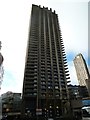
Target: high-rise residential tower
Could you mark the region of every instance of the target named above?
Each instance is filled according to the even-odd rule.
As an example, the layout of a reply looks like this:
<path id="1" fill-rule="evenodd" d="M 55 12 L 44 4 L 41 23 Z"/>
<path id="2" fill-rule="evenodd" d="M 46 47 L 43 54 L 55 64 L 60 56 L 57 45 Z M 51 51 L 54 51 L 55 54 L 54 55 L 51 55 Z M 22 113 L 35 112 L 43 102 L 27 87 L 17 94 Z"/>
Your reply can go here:
<path id="1" fill-rule="evenodd" d="M 90 77 L 89 73 L 86 62 L 82 54 L 81 53 L 79 54 L 75 57 L 74 62 L 75 67 L 78 80 L 80 86 L 86 86 L 89 91 L 90 86 L 90 84 L 89 86 L 90 82 L 88 81 L 90 81 Z"/>
<path id="2" fill-rule="evenodd" d="M 23 109 L 22 107 L 23 116 L 26 112 L 30 112 L 31 117 L 36 116 L 40 116 L 52 118 L 62 116 L 65 112 L 67 108 L 64 107 L 67 106 L 69 98 L 67 84 L 69 77 L 66 59 L 66 55 L 64 51 L 64 47 L 63 42 L 61 35 L 61 31 L 59 27 L 58 16 L 55 12 L 54 10 L 52 13 L 52 9 L 48 10 L 48 8 L 37 6 L 38 5 L 32 5 L 31 18 L 30 25 L 30 29 L 28 43 L 27 49 L 26 58 L 25 68 L 23 86 L 22 103 Z"/>

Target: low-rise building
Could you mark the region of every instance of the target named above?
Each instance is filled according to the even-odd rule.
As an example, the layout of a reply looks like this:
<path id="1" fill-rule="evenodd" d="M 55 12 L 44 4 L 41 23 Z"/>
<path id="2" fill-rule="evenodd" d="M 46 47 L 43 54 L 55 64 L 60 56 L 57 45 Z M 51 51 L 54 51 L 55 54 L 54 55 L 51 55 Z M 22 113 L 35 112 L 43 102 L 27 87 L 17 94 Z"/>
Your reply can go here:
<path id="1" fill-rule="evenodd" d="M 20 114 L 21 108 L 21 93 L 14 93 L 10 91 L 7 92 L 1 95 L 2 99 L 2 114 L 5 115 L 16 115 Z"/>
<path id="2" fill-rule="evenodd" d="M 86 87 L 87 86 L 74 85 L 68 85 L 69 91 L 70 100 L 76 99 L 80 99 L 84 98 L 89 97 L 88 91 Z"/>
<path id="3" fill-rule="evenodd" d="M 83 103 L 83 99 L 89 97 L 88 91 L 86 87 L 87 86 L 73 85 L 68 85 L 69 90 L 70 102 L 70 103 L 72 110 L 74 116 L 77 116 L 81 118 L 82 116 L 81 117 L 82 113 L 81 115 L 82 111 Z M 79 118 L 78 117 L 78 119 L 79 119 Z"/>

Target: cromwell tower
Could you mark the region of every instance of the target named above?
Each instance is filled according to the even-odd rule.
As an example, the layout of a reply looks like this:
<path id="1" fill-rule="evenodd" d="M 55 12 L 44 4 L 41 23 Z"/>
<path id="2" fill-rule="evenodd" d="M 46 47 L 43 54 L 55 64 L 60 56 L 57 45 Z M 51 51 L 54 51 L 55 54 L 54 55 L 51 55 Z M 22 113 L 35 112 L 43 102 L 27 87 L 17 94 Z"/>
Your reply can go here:
<path id="1" fill-rule="evenodd" d="M 64 114 L 65 109 L 65 105 L 66 105 L 69 99 L 67 84 L 69 77 L 66 59 L 66 55 L 64 51 L 64 47 L 63 42 L 61 35 L 61 31 L 59 28 L 58 17 L 56 13 L 51 11 L 53 10 L 52 9 L 48 10 L 48 8 L 37 6 L 38 5 L 32 5 L 30 28 L 29 36 L 27 48 L 26 59 L 24 76 L 23 87 L 22 102 L 23 104 L 22 109 L 22 113 L 25 114 L 25 113 L 30 112 L 31 117 L 36 116 L 40 116 L 51 118 L 57 117 L 57 118 Z"/>

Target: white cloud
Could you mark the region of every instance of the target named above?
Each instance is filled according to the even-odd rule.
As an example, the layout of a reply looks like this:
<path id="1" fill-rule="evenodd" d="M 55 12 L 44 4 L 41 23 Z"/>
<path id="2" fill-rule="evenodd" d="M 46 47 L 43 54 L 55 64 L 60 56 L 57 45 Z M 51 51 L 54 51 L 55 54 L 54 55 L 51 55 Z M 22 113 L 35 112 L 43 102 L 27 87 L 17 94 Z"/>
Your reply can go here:
<path id="1" fill-rule="evenodd" d="M 74 3 L 63 5 L 65 7 L 61 8 L 64 10 L 60 11 L 63 13 L 59 14 L 59 19 L 61 27 L 62 35 L 64 42 L 67 53 L 68 52 L 72 51 L 73 52 L 77 54 L 81 52 L 81 53 L 86 52 L 87 55 L 88 53 L 88 4 L 86 3 Z M 59 13 L 60 13 L 59 9 L 58 12 Z"/>
<path id="2" fill-rule="evenodd" d="M 70 76 L 71 84 L 76 85 L 78 85 L 78 82 L 76 73 L 73 61 L 69 62 L 68 61 L 68 65 Z"/>

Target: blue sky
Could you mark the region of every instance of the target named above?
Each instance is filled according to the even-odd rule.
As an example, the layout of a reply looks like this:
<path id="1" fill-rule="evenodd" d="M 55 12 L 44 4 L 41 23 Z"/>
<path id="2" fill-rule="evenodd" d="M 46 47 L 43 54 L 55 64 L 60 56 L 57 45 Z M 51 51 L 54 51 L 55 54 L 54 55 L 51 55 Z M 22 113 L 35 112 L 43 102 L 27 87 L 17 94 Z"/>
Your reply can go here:
<path id="1" fill-rule="evenodd" d="M 62 36 L 65 48 L 66 55 L 68 60 L 69 71 L 71 79 L 71 83 L 74 84 L 78 84 L 75 69 L 73 64 L 73 60 L 75 56 L 79 53 L 83 54 L 87 62 L 88 58 L 88 2 L 87 0 L 83 0 L 74 2 L 74 0 L 67 2 L 69 1 L 63 0 L 40 0 L 12 0 L 3 0 L 0 4 L 0 39 L 2 42 L 2 53 L 4 57 L 4 62 L 3 64 L 5 72 L 4 71 L 4 76 L 1 88 L 1 93 L 8 91 L 18 92 L 22 92 L 23 79 L 24 73 L 25 59 L 27 42 L 28 38 L 29 22 L 30 18 L 31 8 L 32 3 L 50 8 L 51 6 L 52 10 L 56 10 L 56 12 L 58 15 L 60 26 L 62 32 Z"/>

